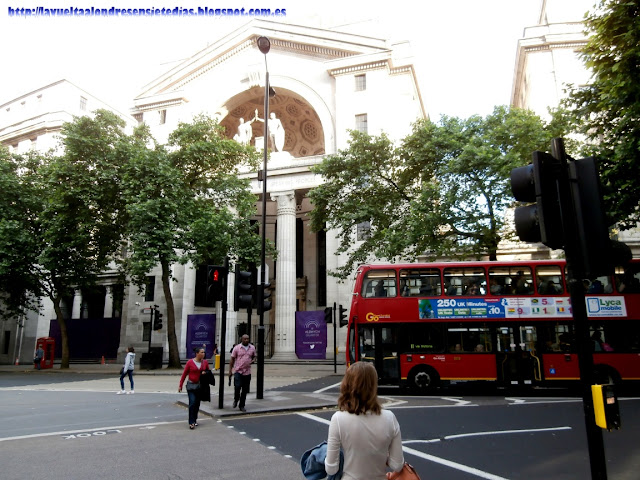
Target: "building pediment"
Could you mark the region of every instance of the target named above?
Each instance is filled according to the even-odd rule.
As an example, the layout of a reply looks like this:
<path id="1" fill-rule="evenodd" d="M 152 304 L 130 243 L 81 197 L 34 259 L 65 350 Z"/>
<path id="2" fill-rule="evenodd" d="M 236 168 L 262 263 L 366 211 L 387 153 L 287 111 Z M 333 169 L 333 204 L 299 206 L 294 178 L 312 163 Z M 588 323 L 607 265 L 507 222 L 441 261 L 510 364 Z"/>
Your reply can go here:
<path id="1" fill-rule="evenodd" d="M 261 36 L 267 36 L 271 42 L 270 57 L 280 54 L 294 54 L 298 56 L 314 58 L 321 62 L 364 56 L 369 58 L 389 56 L 389 47 L 386 40 L 329 30 L 254 19 L 242 27 L 223 37 L 146 85 L 134 101 L 137 106 L 145 103 L 144 99 L 161 95 L 165 101 L 183 101 L 182 95 L 178 93 L 185 89 L 188 84 L 207 72 L 249 51 L 254 56 L 257 49 L 256 40 Z"/>

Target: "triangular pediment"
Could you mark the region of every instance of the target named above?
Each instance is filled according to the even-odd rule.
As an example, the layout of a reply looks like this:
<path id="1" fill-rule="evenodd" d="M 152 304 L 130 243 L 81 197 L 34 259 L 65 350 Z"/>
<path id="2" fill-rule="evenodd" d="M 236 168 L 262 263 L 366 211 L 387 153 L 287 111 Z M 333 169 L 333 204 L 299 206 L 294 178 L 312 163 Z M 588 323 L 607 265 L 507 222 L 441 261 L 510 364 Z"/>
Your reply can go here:
<path id="1" fill-rule="evenodd" d="M 171 93 L 182 90 L 191 82 L 208 71 L 222 65 L 231 59 L 249 50 L 257 50 L 256 40 L 261 36 L 267 36 L 271 43 L 270 57 L 279 53 L 302 55 L 315 58 L 320 62 L 328 62 L 362 56 L 368 58 L 381 56 L 387 57 L 391 54 L 386 40 L 354 34 L 325 29 L 255 19 L 217 40 L 209 46 L 185 60 L 145 86 L 135 100 L 151 97 L 165 97 L 169 100 L 176 96 Z"/>

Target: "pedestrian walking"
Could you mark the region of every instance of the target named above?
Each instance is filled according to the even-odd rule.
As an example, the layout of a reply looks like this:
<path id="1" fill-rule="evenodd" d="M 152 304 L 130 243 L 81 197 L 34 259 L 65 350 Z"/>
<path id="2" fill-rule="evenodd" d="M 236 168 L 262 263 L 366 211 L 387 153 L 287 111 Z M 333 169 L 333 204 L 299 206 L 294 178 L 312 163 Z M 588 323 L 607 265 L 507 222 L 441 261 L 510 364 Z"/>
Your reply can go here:
<path id="1" fill-rule="evenodd" d="M 180 379 L 178 392 L 182 391 L 185 378 L 187 378 L 186 388 L 189 401 L 189 428 L 193 430 L 198 424 L 197 422 L 201 399 L 200 395 L 201 383 L 201 375 L 209 370 L 209 365 L 205 358 L 205 349 L 201 347 L 194 349 L 195 357 L 189 360 L 185 366 L 184 370 Z"/>
<path id="2" fill-rule="evenodd" d="M 376 480 L 395 479 L 404 466 L 400 427 L 395 415 L 389 410 L 382 409 L 377 396 L 377 373 L 373 364 L 366 362 L 357 362 L 349 366 L 341 383 L 340 395 L 338 399 L 338 411 L 332 415 L 329 427 L 325 463 L 325 470 L 328 475 L 335 475 L 340 469 L 340 449 L 344 453 L 343 479 L 356 480 Z M 387 467 L 391 470 L 387 476 Z"/>
<path id="3" fill-rule="evenodd" d="M 229 378 L 233 375 L 234 383 L 234 395 L 233 408 L 239 406 L 240 411 L 245 412 L 246 397 L 249 390 L 251 378 L 251 364 L 256 360 L 256 352 L 255 348 L 249 341 L 249 335 L 245 334 L 241 338 L 241 343 L 236 345 L 233 349 L 231 355 L 229 369 Z"/>
<path id="4" fill-rule="evenodd" d="M 42 347 L 42 344 L 38 344 L 34 357 L 34 363 L 36 367 L 37 371 L 41 369 L 41 363 L 44 357 L 44 351 Z"/>
<path id="5" fill-rule="evenodd" d="M 135 352 L 134 347 L 128 345 L 127 350 L 127 354 L 125 358 L 124 365 L 120 373 L 120 379 L 121 389 L 117 394 L 123 394 L 127 393 L 125 390 L 124 381 L 124 377 L 127 376 L 129 377 L 130 385 L 131 388 L 129 394 L 134 394 L 134 385 L 133 374 L 135 362 Z"/>

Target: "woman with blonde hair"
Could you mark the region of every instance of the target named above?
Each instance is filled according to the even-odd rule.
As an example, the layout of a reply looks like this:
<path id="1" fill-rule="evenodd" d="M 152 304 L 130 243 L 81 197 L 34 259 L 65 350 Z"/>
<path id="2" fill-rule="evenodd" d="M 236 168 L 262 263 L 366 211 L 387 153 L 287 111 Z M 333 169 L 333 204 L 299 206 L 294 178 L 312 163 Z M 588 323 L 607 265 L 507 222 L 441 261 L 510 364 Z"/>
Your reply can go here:
<path id="1" fill-rule="evenodd" d="M 340 465 L 340 448 L 344 452 L 343 480 L 375 480 L 394 479 L 404 466 L 400 428 L 395 416 L 391 411 L 382 409 L 377 396 L 377 373 L 374 366 L 367 362 L 355 362 L 347 370 L 341 384 L 341 391 L 338 401 L 338 410 L 332 417 L 329 429 L 325 462 L 326 474 L 332 475 L 338 472 Z M 387 467 L 392 471 L 387 476 Z"/>

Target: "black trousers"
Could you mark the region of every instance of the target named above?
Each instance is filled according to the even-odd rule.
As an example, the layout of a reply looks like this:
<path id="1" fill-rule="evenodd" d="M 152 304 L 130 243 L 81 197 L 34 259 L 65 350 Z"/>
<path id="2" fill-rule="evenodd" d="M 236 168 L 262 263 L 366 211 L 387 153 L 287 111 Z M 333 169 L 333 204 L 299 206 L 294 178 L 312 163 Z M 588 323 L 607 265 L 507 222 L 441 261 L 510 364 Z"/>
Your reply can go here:
<path id="1" fill-rule="evenodd" d="M 244 408 L 246 401 L 246 397 L 250 387 L 251 375 L 243 375 L 236 372 L 234 375 L 234 402 L 239 401 L 239 408 Z"/>

